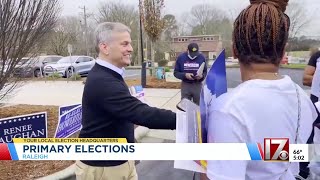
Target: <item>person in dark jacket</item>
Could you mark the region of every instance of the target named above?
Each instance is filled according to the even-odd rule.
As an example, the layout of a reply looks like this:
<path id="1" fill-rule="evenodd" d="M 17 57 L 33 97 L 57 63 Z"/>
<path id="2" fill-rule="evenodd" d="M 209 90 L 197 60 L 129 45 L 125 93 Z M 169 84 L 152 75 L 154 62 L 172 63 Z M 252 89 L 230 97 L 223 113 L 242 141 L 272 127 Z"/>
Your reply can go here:
<path id="1" fill-rule="evenodd" d="M 198 44 L 194 43 L 189 43 L 187 52 L 185 52 L 179 55 L 176 61 L 174 73 L 174 76 L 179 79 L 182 80 L 181 87 L 181 99 L 186 98 L 191 100 L 195 103 L 199 105 L 200 98 L 200 94 L 202 87 L 202 82 L 204 79 L 207 73 L 207 69 L 205 57 L 199 52 L 199 48 Z M 200 68 L 202 64 L 204 65 L 204 67 L 202 71 Z M 197 73 L 199 69 L 200 69 L 200 74 Z"/>
<path id="2" fill-rule="evenodd" d="M 115 23 L 108 22 L 99 24 L 96 30 L 96 44 L 99 55 L 93 68 L 89 73 L 85 84 L 82 101 L 82 127 L 79 138 L 126 138 L 128 143 L 134 143 L 134 124 L 143 126 L 154 129 L 170 129 L 172 130 L 176 128 L 176 114 L 171 111 L 148 106 L 136 98 L 131 95 L 128 87 L 123 78 L 124 67 L 128 66 L 130 63 L 131 54 L 133 50 L 131 44 L 130 29 L 126 26 L 120 23 Z M 134 161 L 114 161 L 102 160 L 98 161 L 82 160 L 76 162 L 76 175 L 78 180 L 96 179 L 129 180 L 136 180 L 138 179 L 135 167 Z"/>
<path id="3" fill-rule="evenodd" d="M 305 68 L 303 78 L 303 85 L 311 87 L 311 89 L 310 98 L 313 103 L 317 103 L 319 100 L 320 95 L 319 91 L 320 77 L 320 49 L 318 48 L 313 48 L 311 51 L 311 56 L 309 60 L 308 64 Z M 308 162 L 300 162 L 300 171 L 299 175 L 304 178 L 308 177 L 310 173 L 310 171 L 308 167 L 310 163 Z M 307 142 L 307 144 L 313 144 L 314 134 L 314 130 L 313 130 Z M 318 116 L 318 117 L 314 123 L 314 126 L 316 129 L 317 125 L 316 127 L 317 123 L 319 126 L 320 122 L 320 116 Z M 320 114 L 317 108 L 317 111 L 318 115 L 320 115 Z"/>
<path id="4" fill-rule="evenodd" d="M 308 64 L 305 68 L 303 78 L 303 85 L 311 87 L 311 93 L 310 97 L 313 103 L 314 103 L 318 102 L 320 94 L 318 89 L 316 88 L 319 87 L 319 81 L 318 79 L 320 78 L 313 78 L 320 75 L 319 72 L 320 72 L 319 70 L 320 68 L 318 67 L 320 63 L 320 49 L 313 49 L 311 52 L 311 56 L 309 60 Z M 318 84 L 315 84 L 313 87 L 313 82 Z M 315 70 L 318 68 L 318 71 Z"/>

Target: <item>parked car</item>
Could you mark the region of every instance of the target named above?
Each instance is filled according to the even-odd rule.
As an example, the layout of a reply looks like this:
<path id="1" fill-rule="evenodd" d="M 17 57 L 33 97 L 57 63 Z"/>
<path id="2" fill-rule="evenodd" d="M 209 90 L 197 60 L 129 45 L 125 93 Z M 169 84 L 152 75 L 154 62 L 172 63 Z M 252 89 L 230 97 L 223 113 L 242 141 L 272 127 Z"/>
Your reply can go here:
<path id="1" fill-rule="evenodd" d="M 64 56 L 52 55 L 48 55 L 46 56 L 38 56 L 34 58 L 24 58 L 19 62 L 15 68 L 13 75 L 15 76 L 24 77 L 41 77 L 43 74 L 43 70 L 45 65 L 49 64 L 53 64 L 55 63 L 63 57 Z"/>
<path id="2" fill-rule="evenodd" d="M 28 57 L 23 57 L 16 65 L 13 69 L 10 75 L 11 76 L 18 75 L 19 73 L 19 76 L 24 73 L 29 71 L 29 68 L 27 68 L 27 65 L 30 58 Z M 8 59 L 5 64 L 4 66 L 0 65 L 0 71 L 4 70 L 3 71 L 3 74 L 10 70 L 11 66 L 12 66 L 11 63 L 14 63 L 9 59 Z M 20 69 L 23 67 L 25 67 L 25 70 L 23 71 Z"/>
<path id="3" fill-rule="evenodd" d="M 94 65 L 95 61 L 93 57 L 85 56 L 68 56 L 60 59 L 57 63 L 53 64 L 49 64 L 44 67 L 44 71 L 45 75 L 50 75 L 54 73 L 57 73 L 63 77 L 70 77 L 74 74 L 78 74 L 82 76 L 83 76 L 87 75 Z"/>
<path id="4" fill-rule="evenodd" d="M 56 63 L 62 58 L 64 57 L 62 56 L 53 55 L 49 55 L 47 56 L 39 56 L 33 59 L 34 63 L 35 63 L 33 67 L 34 75 L 35 77 L 39 77 L 44 74 L 44 69 L 45 65 L 51 64 L 55 64 Z"/>
<path id="5" fill-rule="evenodd" d="M 33 73 L 31 67 L 29 66 L 30 62 L 30 58 L 29 57 L 25 57 L 21 59 L 14 68 L 12 75 L 15 76 L 23 77 L 27 77 L 31 76 L 30 75 L 28 75 Z M 9 70 L 9 66 L 8 68 L 5 70 Z"/>

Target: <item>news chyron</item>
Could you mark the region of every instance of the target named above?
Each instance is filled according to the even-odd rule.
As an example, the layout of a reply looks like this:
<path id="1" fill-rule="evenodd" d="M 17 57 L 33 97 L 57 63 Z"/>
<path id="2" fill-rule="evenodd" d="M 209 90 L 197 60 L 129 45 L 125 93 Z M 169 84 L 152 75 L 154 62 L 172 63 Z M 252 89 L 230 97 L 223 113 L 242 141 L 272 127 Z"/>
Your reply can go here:
<path id="1" fill-rule="evenodd" d="M 267 161 L 279 161 L 284 162 L 289 161 L 289 138 L 264 138 L 264 160 Z"/>

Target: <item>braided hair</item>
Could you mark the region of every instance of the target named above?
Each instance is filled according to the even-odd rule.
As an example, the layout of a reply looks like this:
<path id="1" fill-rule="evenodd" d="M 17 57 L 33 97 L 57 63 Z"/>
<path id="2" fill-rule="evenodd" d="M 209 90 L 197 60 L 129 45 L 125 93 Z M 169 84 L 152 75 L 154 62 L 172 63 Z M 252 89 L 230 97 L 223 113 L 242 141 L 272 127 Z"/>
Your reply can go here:
<path id="1" fill-rule="evenodd" d="M 250 0 L 250 5 L 240 13 L 234 23 L 233 38 L 233 49 L 235 54 L 241 63 L 247 65 L 251 63 L 271 63 L 275 65 L 279 65 L 284 53 L 289 34 L 290 20 L 288 16 L 284 13 L 289 0 Z"/>

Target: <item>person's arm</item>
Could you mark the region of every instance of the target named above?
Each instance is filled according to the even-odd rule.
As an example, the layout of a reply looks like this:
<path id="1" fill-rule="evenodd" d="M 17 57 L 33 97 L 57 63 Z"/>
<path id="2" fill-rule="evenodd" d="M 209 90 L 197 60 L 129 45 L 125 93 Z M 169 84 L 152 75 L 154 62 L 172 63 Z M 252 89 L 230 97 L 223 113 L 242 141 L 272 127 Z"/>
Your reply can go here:
<path id="1" fill-rule="evenodd" d="M 316 68 L 317 60 L 319 57 L 319 53 L 314 53 L 316 54 L 312 55 L 307 66 L 305 68 L 303 78 L 303 84 L 304 86 L 308 86 L 311 87 L 314 73 L 315 73 Z"/>
<path id="2" fill-rule="evenodd" d="M 304 86 L 308 86 L 311 87 L 314 73 L 315 73 L 316 68 L 312 66 L 308 65 L 305 68 L 303 78 L 303 84 Z"/>
<path id="3" fill-rule="evenodd" d="M 209 118 L 208 135 L 208 143 L 247 143 L 249 135 L 247 135 L 242 123 L 235 117 L 229 114 L 224 113 L 217 111 L 213 111 Z M 244 180 L 245 178 L 247 165 L 247 161 L 208 161 L 207 172 L 207 177 L 212 180 Z"/>
<path id="4" fill-rule="evenodd" d="M 186 79 L 186 73 L 182 71 L 184 70 L 182 68 L 183 66 L 182 62 L 183 64 L 182 58 L 183 57 L 179 56 L 178 57 L 175 64 L 174 75 L 177 79 L 184 80 Z"/>
<path id="5" fill-rule="evenodd" d="M 139 100 L 131 95 L 127 87 L 122 84 L 123 83 L 112 81 L 113 82 L 108 81 L 104 81 L 99 87 L 98 94 L 101 94 L 100 100 L 101 99 L 100 103 L 103 105 L 103 109 L 117 119 L 121 119 L 132 122 L 133 124 L 144 126 L 153 129 L 176 129 L 176 114 L 173 112 L 168 110 L 156 108 L 157 107 L 151 107 L 143 103 Z"/>

